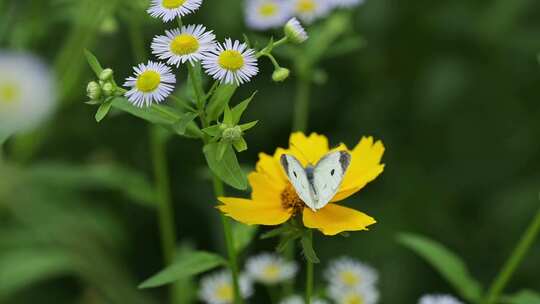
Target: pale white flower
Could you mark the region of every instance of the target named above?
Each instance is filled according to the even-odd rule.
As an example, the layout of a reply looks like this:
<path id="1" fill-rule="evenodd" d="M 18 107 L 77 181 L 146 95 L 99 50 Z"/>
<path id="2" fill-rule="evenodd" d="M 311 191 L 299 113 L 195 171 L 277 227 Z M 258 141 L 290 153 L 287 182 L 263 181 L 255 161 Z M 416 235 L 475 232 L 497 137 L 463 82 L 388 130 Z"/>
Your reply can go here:
<path id="1" fill-rule="evenodd" d="M 210 31 L 206 31 L 206 28 L 202 25 L 189 25 L 171 30 L 166 30 L 165 35 L 155 36 L 151 45 L 153 55 L 154 53 L 160 60 L 166 60 L 168 64 L 178 66 L 188 61 L 193 64 L 203 59 L 204 55 L 215 48 L 215 35 Z"/>
<path id="2" fill-rule="evenodd" d="M 292 0 L 293 2 L 295 15 L 299 17 L 303 21 L 307 23 L 311 23 L 317 19 L 326 16 L 330 12 L 332 8 L 331 3 L 327 0 Z"/>
<path id="3" fill-rule="evenodd" d="M 308 38 L 308 34 L 306 32 L 304 28 L 299 21 L 295 18 L 291 18 L 286 24 L 284 28 L 284 31 L 287 38 L 292 42 L 298 44 L 305 42 Z"/>
<path id="4" fill-rule="evenodd" d="M 375 287 L 366 285 L 360 286 L 353 288 L 344 288 L 343 286 L 331 285 L 328 291 L 329 297 L 337 304 L 376 304 L 379 298 L 379 294 Z"/>
<path id="5" fill-rule="evenodd" d="M 279 304 L 305 304 L 305 302 L 304 298 L 298 295 L 292 295 L 280 301 Z M 328 302 L 322 299 L 318 298 L 314 298 L 312 299 L 311 300 L 311 304 L 328 304 Z"/>
<path id="6" fill-rule="evenodd" d="M 51 116 L 57 104 L 57 93 L 54 79 L 51 70 L 41 60 L 34 56 L 29 54 L 4 51 L 0 51 L 0 137 L 10 135 L 14 133 L 28 131 L 37 126 Z"/>
<path id="7" fill-rule="evenodd" d="M 463 303 L 452 296 L 451 295 L 437 294 L 432 294 L 428 295 L 425 295 L 421 297 L 418 303 L 421 304 L 463 304 Z"/>
<path id="8" fill-rule="evenodd" d="M 168 22 L 177 18 L 185 16 L 197 10 L 202 4 L 202 0 L 152 0 L 150 7 L 147 11 L 151 16 L 157 18 L 161 18 L 164 22 Z"/>
<path id="9" fill-rule="evenodd" d="M 364 0 L 329 0 L 331 4 L 332 7 L 343 8 L 351 8 L 362 4 L 366 1 Z"/>
<path id="10" fill-rule="evenodd" d="M 346 257 L 342 257 L 331 262 L 325 272 L 325 277 L 330 284 L 346 288 L 354 288 L 358 286 L 372 286 L 378 281 L 378 274 L 376 270 L 369 266 L 353 259 Z"/>
<path id="11" fill-rule="evenodd" d="M 164 64 L 150 61 L 146 64 L 140 64 L 134 68 L 135 73 L 134 77 L 128 77 L 123 85 L 131 88 L 125 95 L 131 103 L 138 107 L 149 106 L 154 102 L 158 103 L 162 102 L 173 92 L 176 79 L 170 68 Z"/>
<path id="12" fill-rule="evenodd" d="M 271 285 L 279 283 L 293 278 L 296 274 L 298 270 L 298 266 L 294 261 L 288 262 L 278 255 L 269 253 L 265 253 L 249 258 L 246 263 L 246 270 L 248 275 L 254 280 L 261 283 Z"/>
<path id="13" fill-rule="evenodd" d="M 224 270 L 203 277 L 200 284 L 199 297 L 202 301 L 208 304 L 228 304 L 234 302 L 234 293 L 231 272 Z M 240 293 L 243 299 L 250 297 L 253 293 L 253 287 L 249 278 L 244 275 L 240 275 L 239 280 Z"/>
<path id="14" fill-rule="evenodd" d="M 246 0 L 245 11 L 246 22 L 249 28 L 260 30 L 264 30 L 283 26 L 288 19 L 293 15 L 293 7 L 290 1 L 282 0 Z"/>
<path id="15" fill-rule="evenodd" d="M 239 85 L 249 81 L 253 76 L 257 75 L 259 70 L 255 51 L 253 49 L 249 49 L 245 43 L 242 43 L 237 40 L 233 42 L 231 39 L 226 39 L 224 44 L 218 43 L 216 49 L 207 53 L 202 62 L 204 68 L 209 75 L 223 83 L 228 84 L 234 84 Z"/>

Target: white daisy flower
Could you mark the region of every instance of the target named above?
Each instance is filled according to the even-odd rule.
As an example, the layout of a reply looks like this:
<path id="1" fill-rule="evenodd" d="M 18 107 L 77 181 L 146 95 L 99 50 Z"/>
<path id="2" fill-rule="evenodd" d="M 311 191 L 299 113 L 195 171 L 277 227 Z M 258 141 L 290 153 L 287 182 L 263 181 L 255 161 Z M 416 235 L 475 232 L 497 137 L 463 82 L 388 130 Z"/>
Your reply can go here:
<path id="1" fill-rule="evenodd" d="M 203 277 L 200 284 L 199 297 L 203 302 L 210 304 L 228 304 L 234 302 L 234 295 L 232 277 L 230 271 L 222 270 Z M 244 275 L 240 275 L 239 281 L 240 287 L 240 291 L 242 298 L 246 299 L 253 294 L 253 289 L 252 284 L 248 277 Z"/>
<path id="2" fill-rule="evenodd" d="M 421 297 L 418 303 L 421 304 L 463 304 L 463 303 L 452 296 L 450 295 L 436 294 L 433 294 L 429 295 L 425 295 Z"/>
<path id="3" fill-rule="evenodd" d="M 202 0 L 152 0 L 150 8 L 147 11 L 151 16 L 157 18 L 161 18 L 164 22 L 168 22 L 177 18 L 185 16 L 197 10 L 202 4 Z"/>
<path id="4" fill-rule="evenodd" d="M 280 301 L 279 304 L 305 304 L 305 302 L 304 298 L 298 295 L 292 295 Z M 314 298 L 311 300 L 311 304 L 328 304 L 328 302 L 322 299 L 318 298 Z"/>
<path id="5" fill-rule="evenodd" d="M 215 35 L 210 31 L 206 31 L 206 28 L 202 25 L 187 25 L 180 28 L 165 31 L 165 36 L 161 35 L 154 38 L 151 46 L 153 54 L 157 55 L 160 60 L 166 60 L 168 64 L 178 66 L 188 61 L 192 64 L 201 60 L 204 58 L 205 53 L 215 48 Z"/>
<path id="6" fill-rule="evenodd" d="M 149 106 L 154 102 L 159 103 L 163 101 L 173 92 L 176 79 L 170 68 L 164 64 L 150 61 L 146 64 L 140 64 L 134 68 L 135 73 L 135 77 L 128 77 L 123 85 L 131 88 L 125 95 L 131 103 L 138 107 Z"/>
<path id="7" fill-rule="evenodd" d="M 256 281 L 264 284 L 273 285 L 293 278 L 296 274 L 298 270 L 298 265 L 294 262 L 288 262 L 278 255 L 269 253 L 265 253 L 249 258 L 246 263 L 246 270 L 249 276 Z"/>
<path id="8" fill-rule="evenodd" d="M 303 21 L 307 23 L 311 23 L 316 20 L 327 15 L 330 11 L 332 7 L 331 6 L 329 0 L 293 0 L 294 9 L 295 15 L 299 17 Z"/>
<path id="9" fill-rule="evenodd" d="M 280 27 L 293 15 L 293 8 L 289 1 L 281 0 L 247 0 L 245 10 L 246 23 L 250 28 L 258 30 L 265 30 Z"/>
<path id="10" fill-rule="evenodd" d="M 354 288 L 344 288 L 343 286 L 333 285 L 329 288 L 328 293 L 330 298 L 335 301 L 336 304 L 376 304 L 379 298 L 379 294 L 377 290 L 372 286 L 361 286 Z"/>
<path id="11" fill-rule="evenodd" d="M 378 273 L 371 267 L 348 257 L 343 257 L 331 262 L 325 272 L 325 277 L 330 284 L 340 286 L 344 288 L 354 288 L 358 286 L 370 286 L 375 284 L 378 279 Z"/>
<path id="12" fill-rule="evenodd" d="M 308 38 L 308 34 L 306 32 L 304 28 L 299 21 L 295 18 L 291 18 L 286 24 L 284 28 L 284 31 L 287 38 L 292 42 L 298 44 L 305 42 Z"/>
<path id="13" fill-rule="evenodd" d="M 364 0 L 330 0 L 332 7 L 343 8 L 351 8 L 362 4 L 366 1 Z"/>
<path id="14" fill-rule="evenodd" d="M 236 40 L 234 42 L 230 39 L 226 39 L 224 44 L 218 43 L 215 50 L 208 52 L 202 62 L 207 73 L 215 79 L 227 84 L 234 84 L 239 85 L 249 81 L 254 76 L 258 74 L 258 65 L 254 49 L 248 49 L 247 45 Z"/>
<path id="15" fill-rule="evenodd" d="M 14 133 L 28 131 L 37 126 L 51 116 L 57 104 L 57 93 L 54 79 L 51 70 L 41 60 L 31 54 L 0 51 L 0 137 L 10 135 Z"/>

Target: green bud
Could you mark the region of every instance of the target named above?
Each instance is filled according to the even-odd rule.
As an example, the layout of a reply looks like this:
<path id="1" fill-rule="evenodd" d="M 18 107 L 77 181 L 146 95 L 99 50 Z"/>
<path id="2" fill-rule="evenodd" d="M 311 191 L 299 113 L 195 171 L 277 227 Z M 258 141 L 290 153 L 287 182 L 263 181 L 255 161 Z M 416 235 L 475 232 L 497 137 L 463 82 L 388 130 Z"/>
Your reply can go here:
<path id="1" fill-rule="evenodd" d="M 291 18 L 287 23 L 284 28 L 284 31 L 285 35 L 289 41 L 296 44 L 300 44 L 304 42 L 308 39 L 308 36 L 305 30 L 298 20 L 295 18 Z"/>
<path id="2" fill-rule="evenodd" d="M 97 82 L 93 81 L 87 84 L 87 96 L 92 100 L 96 100 L 100 99 L 101 95 L 101 88 L 99 84 Z"/>
<path id="3" fill-rule="evenodd" d="M 242 130 L 239 126 L 235 126 L 235 127 L 225 129 L 223 132 L 222 137 L 224 141 L 231 143 L 237 141 L 242 138 L 243 131 Z"/>
<path id="4" fill-rule="evenodd" d="M 281 82 L 285 80 L 289 77 L 290 73 L 290 71 L 289 69 L 280 67 L 273 72 L 272 77 L 273 81 L 277 82 Z"/>
<path id="5" fill-rule="evenodd" d="M 112 83 L 108 82 L 102 86 L 103 93 L 107 96 L 109 96 L 113 95 L 115 89 Z"/>
<path id="6" fill-rule="evenodd" d="M 109 68 L 108 68 L 106 69 L 105 69 L 100 73 L 99 78 L 102 81 L 106 81 L 104 82 L 111 80 L 113 76 L 113 70 Z"/>

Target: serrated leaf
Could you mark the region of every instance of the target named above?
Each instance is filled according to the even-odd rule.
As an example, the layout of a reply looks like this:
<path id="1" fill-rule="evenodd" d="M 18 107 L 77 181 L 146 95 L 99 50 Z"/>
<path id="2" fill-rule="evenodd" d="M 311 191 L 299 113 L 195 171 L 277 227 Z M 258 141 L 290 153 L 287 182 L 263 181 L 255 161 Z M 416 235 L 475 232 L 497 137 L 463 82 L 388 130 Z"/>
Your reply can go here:
<path id="1" fill-rule="evenodd" d="M 513 295 L 508 295 L 503 297 L 504 303 L 511 304 L 540 304 L 540 293 L 530 290 L 523 290 Z"/>
<path id="2" fill-rule="evenodd" d="M 229 103 L 237 88 L 236 85 L 225 84 L 221 84 L 215 91 L 211 98 L 207 108 L 207 117 L 208 121 L 213 121 L 217 120 L 219 116 L 223 113 L 224 109 Z"/>
<path id="3" fill-rule="evenodd" d="M 460 257 L 442 245 L 425 237 L 407 233 L 398 236 L 398 242 L 410 249 L 427 261 L 433 267 L 452 285 L 463 298 L 469 301 L 474 302 L 478 301 L 481 297 L 482 293 L 481 285 L 475 280 L 469 272 L 465 264 Z"/>
<path id="4" fill-rule="evenodd" d="M 239 127 L 240 127 L 242 131 L 246 131 L 252 128 L 258 124 L 258 121 L 254 121 L 252 122 L 251 122 L 244 124 L 239 125 Z"/>
<path id="5" fill-rule="evenodd" d="M 185 279 L 212 269 L 219 266 L 225 265 L 226 261 L 220 256 L 212 253 L 201 251 L 194 252 L 191 252 L 178 259 L 171 265 L 145 281 L 138 286 L 142 289 L 157 287 L 173 283 L 181 279 Z"/>
<path id="6" fill-rule="evenodd" d="M 88 63 L 98 78 L 99 78 L 100 74 L 102 73 L 103 69 L 97 58 L 88 50 L 85 49 L 84 52 Z"/>
<path id="7" fill-rule="evenodd" d="M 230 145 L 228 145 L 221 160 L 218 159 L 218 151 L 219 143 L 212 143 L 204 146 L 203 151 L 209 167 L 214 174 L 227 184 L 237 189 L 242 190 L 247 189 L 247 179 L 245 174 L 239 164 L 234 151 Z"/>
<path id="8" fill-rule="evenodd" d="M 234 247 L 237 254 L 241 253 L 250 243 L 256 235 L 259 226 L 253 225 L 246 225 L 238 222 L 234 222 L 232 227 L 232 231 L 234 238 Z"/>
<path id="9" fill-rule="evenodd" d="M 240 121 L 243 114 L 247 108 L 250 103 L 257 93 L 256 90 L 249 98 L 243 101 L 237 105 L 231 110 L 232 114 L 232 125 L 237 125 Z"/>
<path id="10" fill-rule="evenodd" d="M 112 107 L 112 102 L 109 101 L 102 104 L 100 106 L 97 111 L 95 115 L 95 119 L 98 123 L 102 121 L 107 115 Z"/>
<path id="11" fill-rule="evenodd" d="M 313 247 L 312 240 L 312 238 L 307 234 L 303 234 L 301 239 L 301 243 L 303 251 L 303 253 L 307 260 L 315 264 L 320 263 L 320 260 L 317 255 Z"/>

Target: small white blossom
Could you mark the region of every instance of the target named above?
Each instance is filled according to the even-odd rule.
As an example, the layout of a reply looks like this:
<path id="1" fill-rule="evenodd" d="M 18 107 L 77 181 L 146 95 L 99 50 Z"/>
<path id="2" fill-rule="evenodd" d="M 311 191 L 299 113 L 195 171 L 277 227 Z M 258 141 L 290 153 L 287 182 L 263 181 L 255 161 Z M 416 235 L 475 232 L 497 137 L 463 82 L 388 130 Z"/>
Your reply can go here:
<path id="1" fill-rule="evenodd" d="M 249 27 L 256 30 L 266 30 L 283 26 L 288 19 L 293 15 L 293 7 L 290 1 L 282 0 L 247 0 L 245 6 L 245 12 L 246 22 Z"/>
<path id="2" fill-rule="evenodd" d="M 335 301 L 336 304 L 376 304 L 379 298 L 379 294 L 375 287 L 371 286 L 360 286 L 353 288 L 344 288 L 343 286 L 335 285 L 331 285 L 328 292 L 330 298 Z"/>
<path id="3" fill-rule="evenodd" d="M 375 284 L 378 279 L 378 275 L 375 269 L 367 265 L 353 259 L 346 257 L 342 257 L 331 262 L 325 272 L 325 277 L 330 284 L 346 288 L 354 288 L 358 286 L 370 286 Z"/>
<path id="4" fill-rule="evenodd" d="M 291 18 L 286 24 L 284 28 L 285 36 L 286 34 L 287 39 L 294 43 L 299 44 L 304 42 L 308 39 L 308 35 L 305 30 L 304 28 L 296 18 Z"/>
<path id="5" fill-rule="evenodd" d="M 135 73 L 135 77 L 130 77 L 126 79 L 124 86 L 131 88 L 125 95 L 131 103 L 138 107 L 149 106 L 154 102 L 158 103 L 162 102 L 173 92 L 176 79 L 170 68 L 162 63 L 157 63 L 150 61 L 146 64 L 140 64 L 134 68 Z"/>
<path id="6" fill-rule="evenodd" d="M 327 0 L 292 0 L 294 7 L 294 14 L 298 17 L 303 21 L 307 23 L 311 23 L 316 20 L 325 16 L 330 12 L 332 8 L 331 3 Z"/>
<path id="7" fill-rule="evenodd" d="M 293 278 L 296 274 L 298 270 L 298 265 L 294 262 L 288 262 L 276 254 L 265 253 L 249 258 L 246 263 L 246 270 L 248 275 L 255 281 L 270 285 L 276 284 Z"/>
<path id="8" fill-rule="evenodd" d="M 290 296 L 280 301 L 279 304 L 305 304 L 305 299 L 298 295 L 292 295 L 294 296 Z M 328 304 L 328 302 L 322 299 L 318 298 L 314 298 L 311 300 L 311 304 Z"/>
<path id="9" fill-rule="evenodd" d="M 247 45 L 236 40 L 234 42 L 230 39 L 226 39 L 224 44 L 218 43 L 215 50 L 208 52 L 202 62 L 204 68 L 209 75 L 225 84 L 234 84 L 239 85 L 250 81 L 252 77 L 258 74 L 259 70 L 255 51 L 253 49 L 249 49 Z"/>
<path id="10" fill-rule="evenodd" d="M 208 304 L 229 304 L 234 302 L 234 292 L 231 272 L 223 270 L 225 271 L 219 271 L 203 277 L 200 284 L 199 297 L 202 301 Z M 244 275 L 240 275 L 239 280 L 240 293 L 243 299 L 250 297 L 253 293 L 253 287 L 251 282 L 248 277 Z"/>
<path id="11" fill-rule="evenodd" d="M 429 295 L 425 295 L 421 297 L 418 303 L 421 304 L 463 304 L 463 303 L 452 296 L 450 295 L 436 294 L 433 294 Z"/>
<path id="12" fill-rule="evenodd" d="M 168 22 L 177 18 L 185 16 L 197 10 L 202 5 L 202 0 L 152 0 L 150 8 L 148 9 L 148 13 L 153 17 L 157 18 L 161 18 L 164 22 Z"/>
<path id="13" fill-rule="evenodd" d="M 366 1 L 364 0 L 329 0 L 331 4 L 333 7 L 342 8 L 351 8 L 362 4 Z"/>

